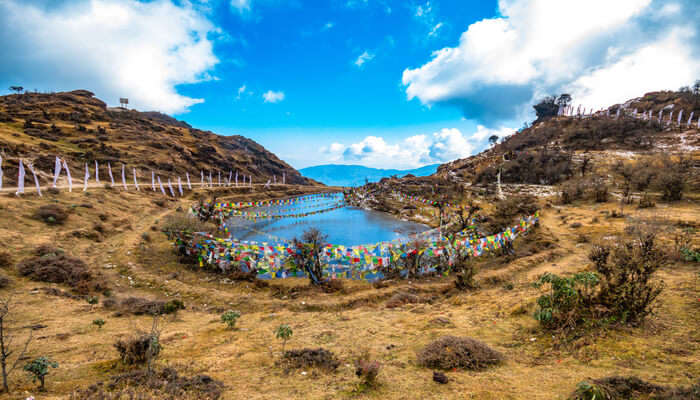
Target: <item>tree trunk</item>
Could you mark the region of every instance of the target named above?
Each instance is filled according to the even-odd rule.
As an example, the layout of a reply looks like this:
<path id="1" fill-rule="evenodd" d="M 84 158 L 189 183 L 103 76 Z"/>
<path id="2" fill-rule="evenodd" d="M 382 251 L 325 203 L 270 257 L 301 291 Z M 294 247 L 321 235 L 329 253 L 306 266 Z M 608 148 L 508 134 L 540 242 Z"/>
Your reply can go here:
<path id="1" fill-rule="evenodd" d="M 9 388 L 7 380 L 6 364 L 7 362 L 7 355 L 5 347 L 4 334 L 4 319 L 0 317 L 0 364 L 2 372 L 3 388 L 3 392 L 9 393 Z"/>

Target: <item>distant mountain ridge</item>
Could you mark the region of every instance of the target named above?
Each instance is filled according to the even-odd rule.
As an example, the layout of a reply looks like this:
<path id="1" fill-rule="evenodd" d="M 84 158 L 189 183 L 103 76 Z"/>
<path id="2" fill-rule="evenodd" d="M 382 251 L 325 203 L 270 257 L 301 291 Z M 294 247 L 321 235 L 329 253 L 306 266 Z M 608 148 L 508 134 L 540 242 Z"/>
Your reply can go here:
<path id="1" fill-rule="evenodd" d="M 299 170 L 302 175 L 330 186 L 361 186 L 367 182 L 376 182 L 386 177 L 390 177 L 396 175 L 400 177 L 407 175 L 422 176 L 426 176 L 434 174 L 437 170 L 439 164 L 428 165 L 419 168 L 406 170 L 392 169 L 381 169 L 355 165 L 349 165 L 330 164 L 304 168 Z"/>

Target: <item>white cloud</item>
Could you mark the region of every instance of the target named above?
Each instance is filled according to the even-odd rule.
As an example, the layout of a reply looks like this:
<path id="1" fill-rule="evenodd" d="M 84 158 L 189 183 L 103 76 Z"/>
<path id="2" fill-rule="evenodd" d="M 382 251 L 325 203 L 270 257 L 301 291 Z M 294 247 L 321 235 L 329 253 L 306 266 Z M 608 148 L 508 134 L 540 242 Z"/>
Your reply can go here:
<path id="1" fill-rule="evenodd" d="M 432 7 L 429 0 L 423 5 L 419 5 L 416 7 L 415 16 L 418 17 L 422 17 L 431 14 L 432 10 Z"/>
<path id="2" fill-rule="evenodd" d="M 328 30 L 332 29 L 335 25 L 336 24 L 332 22 L 328 22 L 323 26 L 322 30 Z"/>
<path id="3" fill-rule="evenodd" d="M 428 164 L 449 162 L 453 160 L 470 156 L 479 148 L 483 148 L 487 138 L 495 134 L 501 137 L 512 134 L 514 130 L 506 128 L 492 130 L 479 126 L 476 132 L 470 136 L 463 134 L 458 128 L 445 128 L 431 134 L 418 134 L 394 143 L 387 142 L 384 138 L 377 136 L 368 136 L 359 142 L 346 144 L 335 142 L 320 149 L 327 162 L 339 162 L 364 165 L 381 168 L 413 168 Z"/>
<path id="4" fill-rule="evenodd" d="M 428 34 L 429 37 L 432 37 L 436 35 L 438 30 L 443 26 L 443 23 L 441 21 L 434 26 Z"/>
<path id="5" fill-rule="evenodd" d="M 244 83 L 237 91 L 237 93 L 236 100 L 240 100 L 242 95 L 245 93 L 246 89 L 246 85 Z"/>
<path id="6" fill-rule="evenodd" d="M 0 81 L 18 83 L 26 87 L 53 90 L 89 89 L 109 103 L 115 104 L 119 97 L 128 97 L 132 106 L 139 109 L 153 109 L 169 113 L 183 113 L 190 106 L 205 100 L 179 95 L 175 86 L 211 79 L 210 71 L 219 61 L 213 52 L 213 45 L 207 34 L 216 34 L 217 28 L 188 5 L 178 6 L 167 0 L 161 0 L 145 3 L 134 0 L 93 0 L 61 5 L 51 9 L 16 0 L 0 1 L 0 41 L 3 55 L 0 61 Z"/>
<path id="7" fill-rule="evenodd" d="M 285 93 L 281 91 L 275 91 L 269 90 L 263 94 L 262 97 L 264 98 L 264 102 L 267 103 L 277 103 L 283 101 L 285 98 Z"/>
<path id="8" fill-rule="evenodd" d="M 247 12 L 251 10 L 251 0 L 231 0 L 230 4 L 232 8 L 236 9 L 238 12 L 242 13 Z"/>
<path id="9" fill-rule="evenodd" d="M 372 60 L 375 56 L 374 54 L 367 52 L 369 51 L 365 51 L 355 60 L 354 64 L 359 68 L 363 68 L 364 64 Z"/>
<path id="10" fill-rule="evenodd" d="M 482 20 L 471 24 L 461 36 L 458 46 L 444 48 L 434 52 L 430 61 L 417 68 L 404 70 L 402 79 L 408 99 L 418 98 L 423 104 L 445 104 L 460 107 L 467 118 L 479 120 L 489 125 L 526 116 L 531 110 L 532 102 L 543 95 L 570 90 L 575 102 L 597 108 L 624 101 L 652 90 L 675 89 L 684 84 L 690 84 L 700 73 L 700 60 L 697 22 L 700 12 L 694 0 L 677 1 L 659 0 L 592 0 L 585 2 L 573 0 L 502 0 L 498 3 L 501 17 Z M 420 6 L 415 14 L 425 16 L 428 8 Z"/>

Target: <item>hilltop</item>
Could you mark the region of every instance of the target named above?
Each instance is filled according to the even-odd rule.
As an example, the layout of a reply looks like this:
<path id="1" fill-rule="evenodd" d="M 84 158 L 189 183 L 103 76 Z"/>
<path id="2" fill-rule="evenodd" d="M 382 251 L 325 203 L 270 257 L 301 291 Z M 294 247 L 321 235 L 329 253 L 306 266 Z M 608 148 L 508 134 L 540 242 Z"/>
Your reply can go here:
<path id="1" fill-rule="evenodd" d="M 123 163 L 128 167 L 142 170 L 145 175 L 150 169 L 163 176 L 183 176 L 187 171 L 198 183 L 201 171 L 213 170 L 215 176 L 219 170 L 227 179 L 229 170 L 252 177 L 254 182 L 263 183 L 275 176 L 279 179 L 286 173 L 286 182 L 292 184 L 312 184 L 293 168 L 253 140 L 239 135 L 225 136 L 193 128 L 187 123 L 157 112 L 145 112 L 109 107 L 86 89 L 52 94 L 28 93 L 0 97 L 0 151 L 4 152 L 5 185 L 16 185 L 17 162 L 8 163 L 9 159 L 21 157 L 30 159 L 43 177 L 48 178 L 52 175 L 55 156 L 64 157 L 75 171 L 74 179 L 83 177 L 78 171 L 86 162 L 90 164 L 97 160 L 105 169 L 108 162 L 114 167 Z"/>
<path id="2" fill-rule="evenodd" d="M 418 168 L 406 170 L 373 168 L 356 165 L 341 165 L 329 164 L 309 167 L 300 169 L 300 172 L 305 176 L 327 185 L 336 186 L 343 186 L 347 187 L 360 186 L 368 182 L 375 182 L 386 177 L 397 176 L 402 177 L 407 175 L 420 176 L 432 175 L 436 171 L 439 164 L 428 165 Z"/>

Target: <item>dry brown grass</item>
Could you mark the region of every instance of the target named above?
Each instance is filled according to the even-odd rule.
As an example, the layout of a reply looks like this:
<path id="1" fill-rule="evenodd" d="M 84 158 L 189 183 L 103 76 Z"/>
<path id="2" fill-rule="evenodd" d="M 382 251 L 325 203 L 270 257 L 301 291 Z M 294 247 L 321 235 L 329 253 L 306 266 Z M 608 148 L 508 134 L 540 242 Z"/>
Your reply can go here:
<path id="1" fill-rule="evenodd" d="M 47 243 L 83 260 L 91 272 L 102 272 L 109 282 L 115 298 L 180 299 L 188 306 L 174 318 L 164 317 L 159 368 L 176 363 L 184 376 L 207 375 L 226 384 L 220 399 L 328 398 L 437 399 L 565 399 L 581 380 L 618 374 L 637 377 L 659 385 L 690 386 L 700 374 L 700 340 L 696 323 L 700 316 L 697 266 L 678 262 L 657 273 L 667 286 L 658 298 L 659 308 L 640 328 L 610 331 L 567 348 L 554 348 L 551 337 L 540 330 L 530 312 L 510 314 L 518 306 L 531 311 L 540 292 L 529 285 L 545 271 L 563 274 L 580 271 L 588 266 L 586 255 L 593 242 L 614 242 L 627 223 L 626 219 L 605 219 L 601 213 L 618 207 L 612 203 L 576 205 L 561 208 L 569 222 L 563 225 L 554 209 L 542 213 L 542 239 L 556 240 L 556 249 L 542 249 L 508 263 L 494 262 L 475 275 L 481 289 L 447 296 L 440 294 L 453 278 L 433 278 L 415 282 L 399 281 L 376 289 L 367 282 L 345 281 L 342 293 L 307 289 L 307 279 L 277 280 L 262 289 L 250 281 L 227 282 L 223 276 L 183 268 L 163 234 L 149 230 L 178 206 L 187 207 L 192 198 L 171 202 L 163 209 L 151 203 L 160 196 L 150 193 L 95 192 L 88 195 L 62 192 L 53 199 L 68 209 L 72 204 L 93 203 L 95 208 L 76 207 L 64 225 L 49 226 L 24 214 L 48 201 L 31 195 L 21 199 L 0 195 L 0 239 L 16 260 L 32 257 L 37 246 Z M 85 300 L 32 290 L 45 284 L 8 274 L 13 281 L 0 295 L 15 293 L 19 326 L 47 326 L 34 332 L 37 339 L 29 348 L 30 357 L 46 354 L 60 363 L 60 368 L 52 370 L 45 399 L 65 399 L 74 391 L 123 373 L 113 343 L 139 330 L 149 331 L 152 318 L 148 315 L 127 315 L 116 319 L 101 307 L 87 304 Z M 479 338 L 502 353 L 507 361 L 498 367 L 476 372 L 448 370 L 449 384 L 433 383 L 431 372 L 418 364 L 417 352 L 436 339 L 446 335 Z M 280 357 L 281 344 L 272 333 L 277 326 L 287 323 L 295 330 L 286 348 L 323 348 L 333 352 L 340 363 L 334 374 L 314 373 L 303 368 L 287 374 L 274 364 Z M 698 201 L 693 199 L 670 205 L 660 204 L 655 209 L 625 210 L 635 218 L 659 218 L 674 222 L 700 220 Z M 357 383 L 354 363 L 360 346 L 368 349 L 382 366 L 379 387 L 369 393 L 353 393 Z M 94 224 L 97 220 L 114 232 L 100 243 L 66 234 Z M 431 302 L 390 309 L 385 308 L 385 301 L 400 291 L 431 298 Z M 220 311 L 229 309 L 241 310 L 236 332 L 227 330 L 219 321 Z M 34 386 L 23 374 L 14 374 L 12 381 L 14 394 L 32 393 Z M 513 290 L 505 290 L 502 284 L 485 284 L 487 277 L 503 272 L 501 281 L 513 283 Z M 99 331 L 91 323 L 95 318 L 103 318 L 107 323 Z M 260 198 L 291 194 L 287 192 L 256 193 Z M 151 242 L 142 245 L 141 232 L 151 232 Z M 451 324 L 430 323 L 438 316 L 449 319 Z M 591 243 L 577 243 L 579 234 L 586 234 Z M 580 229 L 570 229 L 570 222 L 584 222 Z M 235 195 L 237 199 L 252 198 L 248 193 Z M 554 251 L 560 255 L 552 260 L 547 256 Z"/>

